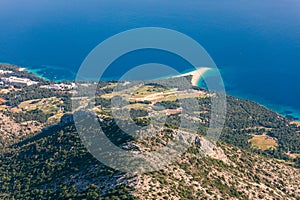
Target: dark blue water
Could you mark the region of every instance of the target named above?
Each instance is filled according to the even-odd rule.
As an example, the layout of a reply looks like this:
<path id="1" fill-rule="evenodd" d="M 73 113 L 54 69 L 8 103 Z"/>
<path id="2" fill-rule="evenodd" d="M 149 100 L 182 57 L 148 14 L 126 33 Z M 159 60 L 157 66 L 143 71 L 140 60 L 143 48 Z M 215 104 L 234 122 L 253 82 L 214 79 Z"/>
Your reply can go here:
<path id="1" fill-rule="evenodd" d="M 252 0 L 229 0 L 225 1 L 211 0 L 190 0 L 186 2 L 179 0 L 170 1 L 162 0 L 134 0 L 128 1 L 104 0 L 76 0 L 70 1 L 28 0 L 24 3 L 16 0 L 0 0 L 0 61 L 24 66 L 47 78 L 55 80 L 67 79 L 73 79 L 81 63 L 85 57 L 95 46 L 108 37 L 125 30 L 147 26 L 155 26 L 169 28 L 185 33 L 199 42 L 209 53 L 220 69 L 226 86 L 227 92 L 237 96 L 254 100 L 282 113 L 291 111 L 293 116 L 300 116 L 300 86 L 298 82 L 300 78 L 300 2 L 296 0 Z M 153 53 L 152 56 L 131 56 L 121 62 L 126 68 L 136 63 L 142 63 L 151 60 L 159 60 L 183 71 L 190 68 L 189 65 L 170 57 Z"/>

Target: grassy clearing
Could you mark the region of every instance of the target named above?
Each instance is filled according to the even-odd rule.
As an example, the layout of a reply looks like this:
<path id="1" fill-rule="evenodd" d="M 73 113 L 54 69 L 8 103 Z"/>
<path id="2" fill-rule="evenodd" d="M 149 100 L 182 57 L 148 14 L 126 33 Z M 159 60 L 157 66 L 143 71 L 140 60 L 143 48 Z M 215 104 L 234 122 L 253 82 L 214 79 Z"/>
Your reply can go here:
<path id="1" fill-rule="evenodd" d="M 18 105 L 18 109 L 22 109 L 24 111 L 29 111 L 37 109 L 41 110 L 45 113 L 54 113 L 58 112 L 59 108 L 59 104 L 60 106 L 62 104 L 61 100 L 55 97 L 51 97 L 53 98 L 36 99 L 22 102 Z"/>
<path id="2" fill-rule="evenodd" d="M 294 159 L 298 157 L 300 157 L 300 154 L 290 153 L 287 154 L 287 155 Z"/>
<path id="3" fill-rule="evenodd" d="M 126 108 L 131 109 L 146 109 L 150 106 L 146 104 L 137 103 L 135 104 L 130 104 L 126 106 Z"/>
<path id="4" fill-rule="evenodd" d="M 144 95 L 152 94 L 154 93 L 161 92 L 165 92 L 166 90 L 167 89 L 157 87 L 149 86 L 145 86 L 141 87 L 137 90 L 136 90 L 135 94 Z"/>
<path id="5" fill-rule="evenodd" d="M 253 148 L 257 148 L 263 150 L 271 149 L 272 148 L 276 148 L 278 145 L 277 140 L 273 138 L 265 135 L 254 135 L 252 139 L 249 140 L 249 141 L 252 145 Z"/>
<path id="6" fill-rule="evenodd" d="M 300 121 L 294 121 L 289 124 L 294 124 L 298 126 L 300 126 Z"/>
<path id="7" fill-rule="evenodd" d="M 58 123 L 63 115 L 65 114 L 62 113 L 58 113 L 58 114 L 51 116 L 47 121 L 47 123 L 51 124 Z"/>

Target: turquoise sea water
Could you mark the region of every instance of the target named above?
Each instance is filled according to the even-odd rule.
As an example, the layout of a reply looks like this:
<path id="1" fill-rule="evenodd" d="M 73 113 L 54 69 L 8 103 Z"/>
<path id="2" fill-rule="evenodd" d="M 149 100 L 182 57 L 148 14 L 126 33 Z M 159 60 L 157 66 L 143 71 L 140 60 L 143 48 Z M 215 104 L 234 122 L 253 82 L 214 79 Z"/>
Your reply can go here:
<path id="1" fill-rule="evenodd" d="M 129 29 L 148 26 L 153 26 L 173 29 L 184 33 L 198 41 L 209 53 L 219 68 L 226 86 L 227 93 L 240 97 L 254 100 L 284 115 L 290 115 L 300 118 L 300 87 L 299 83 L 300 73 L 300 2 L 296 0 L 268 0 L 262 1 L 230 0 L 221 2 L 216 0 L 192 0 L 185 2 L 178 0 L 171 1 L 163 0 L 128 1 L 114 0 L 81 0 L 67 1 L 29 0 L 24 3 L 14 0 L 1 0 L 0 5 L 0 62 L 12 63 L 23 66 L 36 73 L 51 80 L 72 80 L 83 60 L 92 49 L 102 41 L 115 34 Z M 168 65 L 183 73 L 193 68 L 190 64 L 171 54 L 163 52 L 149 50 L 128 54 L 116 61 L 105 74 L 106 78 L 116 78 L 120 76 L 133 66 L 151 62 L 156 62 Z"/>

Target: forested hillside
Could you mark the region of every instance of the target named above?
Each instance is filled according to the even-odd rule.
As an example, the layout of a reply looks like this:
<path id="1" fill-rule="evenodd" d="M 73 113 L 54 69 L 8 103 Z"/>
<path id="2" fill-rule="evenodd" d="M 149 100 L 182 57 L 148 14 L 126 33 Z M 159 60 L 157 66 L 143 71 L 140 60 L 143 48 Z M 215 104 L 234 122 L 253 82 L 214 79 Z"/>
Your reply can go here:
<path id="1" fill-rule="evenodd" d="M 213 94 L 199 87 L 170 89 L 158 84 L 144 84 L 132 89 L 129 82 L 126 87 L 135 91 L 129 96 L 121 91 L 114 91 L 117 85 L 115 81 L 97 82 L 96 95 L 91 99 L 86 88 L 95 87 L 95 83 L 85 82 L 75 84 L 70 82 L 56 83 L 37 78 L 32 73 L 16 70 L 14 66 L 4 65 L 2 70 L 10 70 L 9 75 L 35 80 L 35 85 L 17 84 L 6 82 L 0 85 L 1 111 L 0 130 L 1 138 L 0 175 L 0 199 L 223 199 L 300 199 L 300 128 L 297 123 L 281 116 L 254 102 L 233 97 L 227 95 L 227 109 L 225 125 L 216 147 L 206 138 L 206 132 L 209 126 L 211 114 L 211 98 Z M 188 149 L 170 164 L 160 170 L 140 174 L 120 172 L 104 165 L 90 154 L 83 144 L 73 121 L 73 113 L 89 116 L 100 125 L 105 134 L 114 145 L 127 151 L 136 153 L 157 151 L 166 146 L 175 139 L 188 144 Z M 112 109 L 112 98 L 129 98 L 129 104 L 121 102 L 117 109 L 123 109 L 127 111 L 135 124 L 141 127 L 149 125 L 156 134 L 145 137 L 133 137 L 118 126 L 117 120 L 124 125 L 130 123 L 120 115 L 114 116 Z M 183 114 L 182 100 L 187 103 L 191 98 L 199 102 L 199 111 L 190 106 L 191 115 Z M 180 124 L 182 118 L 198 126 L 196 134 L 187 128 L 181 129 Z M 92 124 L 85 132 L 94 134 Z M 87 93 L 77 93 L 80 88 Z M 166 116 L 163 125 L 160 121 Z M 176 78 L 167 81 L 176 82 Z M 149 133 L 138 132 L 145 135 Z"/>

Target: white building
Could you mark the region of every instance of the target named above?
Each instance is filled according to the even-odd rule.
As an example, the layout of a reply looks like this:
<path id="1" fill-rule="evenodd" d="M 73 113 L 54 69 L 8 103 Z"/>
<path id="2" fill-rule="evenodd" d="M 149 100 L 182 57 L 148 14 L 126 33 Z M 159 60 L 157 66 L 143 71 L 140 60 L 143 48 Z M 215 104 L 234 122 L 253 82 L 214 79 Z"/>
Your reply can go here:
<path id="1" fill-rule="evenodd" d="M 2 78 L 3 81 L 6 82 L 17 84 L 26 84 L 28 86 L 36 84 L 38 84 L 38 82 L 30 80 L 31 79 L 25 78 L 21 78 L 13 76 L 8 77 L 10 78 Z"/>
<path id="2" fill-rule="evenodd" d="M 0 74 L 9 74 L 14 72 L 12 71 L 4 70 L 0 70 Z"/>
<path id="3" fill-rule="evenodd" d="M 76 87 L 77 86 L 73 83 L 69 84 L 59 83 L 61 84 L 57 84 L 43 85 L 39 87 L 47 89 L 64 90 L 70 90 Z"/>

